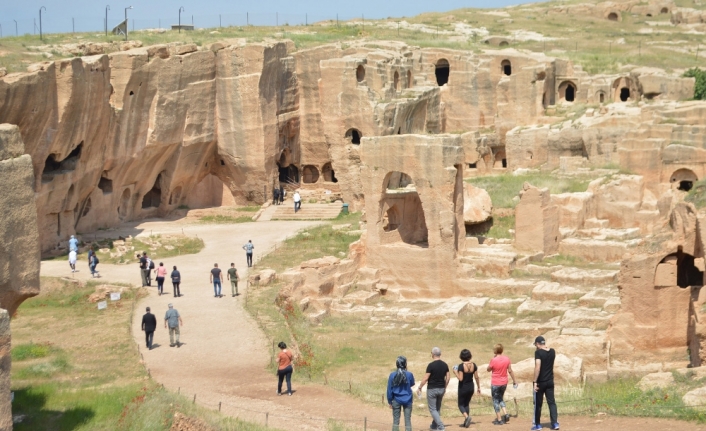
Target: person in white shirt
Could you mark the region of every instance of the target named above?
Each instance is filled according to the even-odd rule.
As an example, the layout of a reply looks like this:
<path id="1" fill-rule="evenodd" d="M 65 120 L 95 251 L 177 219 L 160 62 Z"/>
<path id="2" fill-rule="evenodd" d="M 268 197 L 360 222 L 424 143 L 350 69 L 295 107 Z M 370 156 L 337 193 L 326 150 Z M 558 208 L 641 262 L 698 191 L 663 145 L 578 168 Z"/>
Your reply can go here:
<path id="1" fill-rule="evenodd" d="M 77 261 L 77 254 L 76 250 L 71 250 L 69 253 L 69 259 L 68 257 L 69 263 L 73 274 L 76 270 L 75 266 Z"/>
<path id="2" fill-rule="evenodd" d="M 297 212 L 301 207 L 301 198 L 298 191 L 295 191 L 294 196 L 293 194 L 294 208 L 295 212 Z"/>

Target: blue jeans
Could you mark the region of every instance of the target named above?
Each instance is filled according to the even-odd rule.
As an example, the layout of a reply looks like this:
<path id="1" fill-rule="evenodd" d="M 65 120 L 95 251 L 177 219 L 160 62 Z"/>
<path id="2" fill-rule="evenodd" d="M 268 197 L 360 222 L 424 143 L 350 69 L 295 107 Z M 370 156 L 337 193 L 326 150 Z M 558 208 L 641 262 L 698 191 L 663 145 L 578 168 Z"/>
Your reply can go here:
<path id="1" fill-rule="evenodd" d="M 411 419 L 413 403 L 405 406 L 398 403 L 397 401 L 393 400 L 391 404 L 393 413 L 393 422 L 392 431 L 399 431 L 399 427 L 402 410 L 404 411 L 405 425 L 405 431 L 412 431 Z"/>
<path id="2" fill-rule="evenodd" d="M 214 293 L 216 296 L 220 296 L 221 294 L 221 282 L 219 279 L 213 281 L 214 289 Z"/>
<path id="3" fill-rule="evenodd" d="M 432 389 L 427 389 L 427 401 L 429 410 L 433 420 L 430 426 L 431 429 L 442 431 L 445 430 L 445 426 L 441 420 L 440 413 L 442 402 L 445 392 L 445 388 L 436 388 Z"/>
<path id="4" fill-rule="evenodd" d="M 501 409 L 506 408 L 505 402 L 503 400 L 507 385 L 498 385 L 500 386 L 491 385 L 491 394 L 495 412 L 499 412 Z"/>
<path id="5" fill-rule="evenodd" d="M 281 393 L 282 385 L 286 377 L 287 391 L 290 395 L 292 393 L 291 386 L 291 378 L 293 370 L 292 366 L 290 365 L 283 369 L 277 371 L 278 379 L 278 385 L 277 394 Z"/>

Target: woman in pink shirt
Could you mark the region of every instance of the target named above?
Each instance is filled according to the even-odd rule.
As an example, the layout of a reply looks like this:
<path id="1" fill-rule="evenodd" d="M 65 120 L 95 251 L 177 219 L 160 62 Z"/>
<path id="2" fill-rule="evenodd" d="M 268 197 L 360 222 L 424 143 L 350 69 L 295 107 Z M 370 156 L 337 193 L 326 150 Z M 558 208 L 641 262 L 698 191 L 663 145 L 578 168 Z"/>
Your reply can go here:
<path id="1" fill-rule="evenodd" d="M 490 362 L 487 368 L 487 372 L 492 372 L 491 381 L 491 394 L 495 411 L 498 418 L 492 422 L 495 425 L 500 425 L 509 422 L 510 416 L 507 412 L 503 399 L 508 383 L 508 372 L 513 379 L 513 387 L 517 388 L 516 382 L 510 359 L 506 356 L 502 355 L 504 349 L 502 344 L 496 344 L 493 349 L 494 353 L 494 357 Z"/>
<path id="2" fill-rule="evenodd" d="M 160 262 L 159 266 L 155 269 L 156 279 L 156 280 L 158 284 L 158 291 L 160 296 L 162 295 L 164 282 L 166 276 L 167 270 L 164 266 L 162 262 Z"/>

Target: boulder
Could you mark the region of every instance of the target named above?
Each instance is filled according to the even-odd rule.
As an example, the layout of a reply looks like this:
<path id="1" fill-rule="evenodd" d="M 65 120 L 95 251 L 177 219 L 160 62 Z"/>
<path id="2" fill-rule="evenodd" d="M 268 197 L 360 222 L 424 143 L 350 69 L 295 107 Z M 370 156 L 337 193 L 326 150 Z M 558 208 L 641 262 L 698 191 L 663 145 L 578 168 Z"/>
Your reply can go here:
<path id="1" fill-rule="evenodd" d="M 472 184 L 465 184 L 464 191 L 464 220 L 465 224 L 477 224 L 487 221 L 492 215 L 492 210 L 493 206 L 490 196 L 485 189 L 473 186 Z"/>
<path id="2" fill-rule="evenodd" d="M 264 286 L 270 284 L 276 280 L 276 271 L 275 271 L 271 269 L 267 269 L 260 271 L 260 277 L 259 284 Z"/>
<path id="3" fill-rule="evenodd" d="M 687 392 L 682 398 L 683 403 L 687 406 L 698 406 L 706 404 L 706 386 Z"/>
<path id="4" fill-rule="evenodd" d="M 660 372 L 656 373 L 653 373 L 646 375 L 639 381 L 637 385 L 642 391 L 646 391 L 657 388 L 665 388 L 675 383 L 675 381 L 672 372 Z"/>

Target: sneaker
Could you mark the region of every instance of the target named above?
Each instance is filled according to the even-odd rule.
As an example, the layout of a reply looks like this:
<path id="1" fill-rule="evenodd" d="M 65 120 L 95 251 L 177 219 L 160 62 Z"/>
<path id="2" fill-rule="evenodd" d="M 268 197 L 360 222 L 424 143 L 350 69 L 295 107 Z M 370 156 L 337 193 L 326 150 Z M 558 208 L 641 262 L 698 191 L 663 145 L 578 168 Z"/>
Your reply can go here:
<path id="1" fill-rule="evenodd" d="M 541 425 L 535 425 L 529 430 L 532 431 L 536 431 L 541 430 L 543 429 Z"/>
<path id="2" fill-rule="evenodd" d="M 288 396 L 292 396 L 292 392 L 290 392 L 289 391 Z"/>
<path id="3" fill-rule="evenodd" d="M 280 396 L 283 394 L 279 392 L 278 391 L 277 395 Z"/>
<path id="4" fill-rule="evenodd" d="M 558 422 L 553 424 L 551 429 L 554 430 L 558 430 L 560 429 L 559 424 Z"/>
<path id="5" fill-rule="evenodd" d="M 464 421 L 463 427 L 468 428 L 470 425 L 472 421 L 471 417 L 469 415 Z"/>
<path id="6" fill-rule="evenodd" d="M 174 344 L 170 344 L 170 347 L 174 347 L 176 345 Z"/>
<path id="7" fill-rule="evenodd" d="M 492 421 L 493 425 L 504 425 L 504 422 L 496 419 Z"/>
<path id="8" fill-rule="evenodd" d="M 505 414 L 503 417 L 504 422 L 507 423 L 510 421 L 510 416 L 509 414 Z"/>

